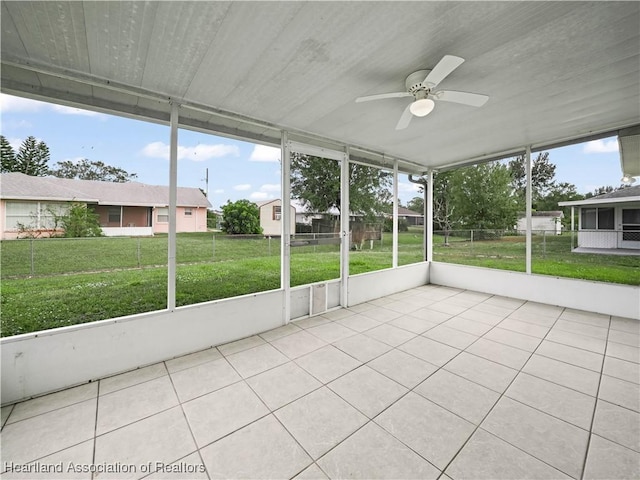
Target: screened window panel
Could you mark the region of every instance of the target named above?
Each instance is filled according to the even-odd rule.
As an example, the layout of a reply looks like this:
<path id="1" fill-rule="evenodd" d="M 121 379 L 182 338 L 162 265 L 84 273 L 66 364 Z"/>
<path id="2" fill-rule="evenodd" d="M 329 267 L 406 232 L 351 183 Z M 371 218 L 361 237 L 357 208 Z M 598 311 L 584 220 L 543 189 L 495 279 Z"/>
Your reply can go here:
<path id="1" fill-rule="evenodd" d="M 614 219 L 615 217 L 614 212 L 614 208 L 598 208 L 598 230 L 613 230 L 615 223 Z"/>
<path id="2" fill-rule="evenodd" d="M 581 211 L 581 229 L 596 229 L 596 208 L 583 208 Z"/>

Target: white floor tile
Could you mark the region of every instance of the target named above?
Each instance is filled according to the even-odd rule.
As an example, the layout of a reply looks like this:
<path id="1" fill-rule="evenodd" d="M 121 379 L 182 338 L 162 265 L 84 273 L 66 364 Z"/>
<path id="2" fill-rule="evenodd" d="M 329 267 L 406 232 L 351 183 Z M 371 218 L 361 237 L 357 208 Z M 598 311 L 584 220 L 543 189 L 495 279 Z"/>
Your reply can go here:
<path id="1" fill-rule="evenodd" d="M 296 359 L 296 363 L 310 373 L 324 384 L 328 383 L 360 366 L 363 363 L 348 355 L 332 345 L 329 345 L 320 349 Z"/>
<path id="2" fill-rule="evenodd" d="M 499 398 L 499 394 L 487 388 L 442 369 L 417 386 L 414 391 L 431 401 L 476 425 L 480 423 Z"/>
<path id="3" fill-rule="evenodd" d="M 180 401 L 184 402 L 227 386 L 240 380 L 241 378 L 229 364 L 225 358 L 217 360 L 176 372 L 170 375 Z"/>
<path id="4" fill-rule="evenodd" d="M 96 399 L 91 399 L 76 404 L 10 424 L 5 426 L 2 432 L 2 462 L 28 463 L 83 442 L 94 437 L 96 410 Z"/>
<path id="5" fill-rule="evenodd" d="M 581 473 L 588 440 L 588 432 L 537 410 L 503 396 L 481 426 L 493 434 L 572 477 L 579 478 Z"/>
<path id="6" fill-rule="evenodd" d="M 169 464 L 197 450 L 181 408 L 176 407 L 153 416 L 97 437 L 95 447 L 95 464 L 104 464 L 133 466 L 134 468 L 128 472 L 101 473 L 99 479 L 116 479 L 120 480 L 140 478 L 143 466 L 154 465 L 158 462 L 162 464 Z"/>
<path id="7" fill-rule="evenodd" d="M 453 478 L 463 480 L 502 480 L 525 479 L 547 479 L 551 480 L 572 478 L 563 473 L 495 436 L 483 430 L 479 429 L 457 456 L 445 472 Z"/>
<path id="8" fill-rule="evenodd" d="M 438 367 L 397 349 L 393 349 L 381 356 L 367 363 L 367 365 L 377 371 L 406 387 L 410 389 L 414 387 L 435 372 Z"/>
<path id="9" fill-rule="evenodd" d="M 441 470 L 450 462 L 474 430 L 475 426 L 441 407 L 412 392 L 411 392 L 393 405 L 374 420 L 375 422 Z"/>
<path id="10" fill-rule="evenodd" d="M 211 479 L 247 479 L 270 478 L 290 478 L 310 465 L 313 461 L 277 420 L 273 416 L 269 415 L 202 449 L 201 454 Z"/>
<path id="11" fill-rule="evenodd" d="M 586 480 L 599 480 L 603 479 L 614 480 L 624 480 L 640 478 L 640 454 L 596 435 L 592 434 L 583 478 Z"/>
<path id="12" fill-rule="evenodd" d="M 227 359 L 233 367 L 243 378 L 247 378 L 290 361 L 287 357 L 269 344 L 264 344 L 253 348 L 229 355 Z"/>
<path id="13" fill-rule="evenodd" d="M 330 390 L 324 387 L 293 402 L 274 413 L 285 427 L 314 459 L 319 458 L 336 445 L 367 422 L 367 418 Z"/>
<path id="14" fill-rule="evenodd" d="M 317 462 L 324 472 L 331 478 L 345 478 L 365 480 L 377 479 L 436 480 L 440 474 L 439 470 L 374 423 L 371 422 L 344 441 Z"/>
<path id="15" fill-rule="evenodd" d="M 199 447 L 203 447 L 236 430 L 268 414 L 269 410 L 253 391 L 243 382 L 237 383 L 187 402 L 183 404 L 184 411 Z"/>
<path id="16" fill-rule="evenodd" d="M 159 378 L 105 395 L 100 396 L 98 403 L 98 412 L 96 426 L 96 434 L 100 435 L 115 429 L 139 420 L 175 406 L 179 403 L 172 384 L 168 376 L 164 376 Z"/>
<path id="17" fill-rule="evenodd" d="M 407 392 L 406 388 L 370 368 L 366 366 L 362 366 L 357 369 L 328 384 L 328 387 L 341 397 L 370 418 L 372 418 L 378 414 Z"/>
<path id="18" fill-rule="evenodd" d="M 271 410 L 275 410 L 292 401 L 320 387 L 322 384 L 307 372 L 293 362 L 290 362 L 249 378 L 247 382 Z"/>

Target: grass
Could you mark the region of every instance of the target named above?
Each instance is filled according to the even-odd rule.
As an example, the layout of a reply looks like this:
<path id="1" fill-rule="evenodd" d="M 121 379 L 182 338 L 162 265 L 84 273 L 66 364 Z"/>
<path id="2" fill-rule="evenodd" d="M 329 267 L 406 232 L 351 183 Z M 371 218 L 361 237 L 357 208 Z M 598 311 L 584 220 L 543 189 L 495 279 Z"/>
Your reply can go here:
<path id="1" fill-rule="evenodd" d="M 536 235 L 532 237 L 532 273 L 622 284 L 640 285 L 640 256 L 632 256 L 571 253 L 571 234 L 562 235 Z M 443 237 L 437 234 L 434 238 L 434 260 L 445 262 L 524 272 L 526 270 L 525 259 L 526 244 L 524 236 L 507 236 L 497 240 L 470 241 L 468 238 L 450 237 L 450 246 L 445 246 Z"/>
<path id="2" fill-rule="evenodd" d="M 114 238 L 65 240 L 2 241 L 1 274 L 2 336 L 8 336 L 166 308 L 167 274 L 166 262 L 167 236 L 140 239 Z M 280 288 L 280 248 L 278 240 L 258 237 L 238 239 L 199 234 L 178 234 L 177 260 L 176 302 L 179 306 Z M 604 255 L 571 254 L 569 236 L 536 238 L 533 247 L 533 272 L 538 273 L 638 285 L 640 281 L 640 257 Z M 444 246 L 442 236 L 435 235 L 434 240 L 434 260 L 519 271 L 524 271 L 524 237 L 504 237 L 499 240 L 471 241 L 452 236 L 450 246 Z M 335 245 L 293 247 L 291 251 L 291 285 L 296 286 L 336 278 L 340 275 L 339 247 Z M 391 235 L 385 235 L 383 243 L 375 242 L 374 248 L 350 252 L 350 273 L 357 274 L 391 267 Z M 411 231 L 399 235 L 398 262 L 402 265 L 422 261 L 422 231 Z M 33 246 L 33 272 L 31 264 Z"/>

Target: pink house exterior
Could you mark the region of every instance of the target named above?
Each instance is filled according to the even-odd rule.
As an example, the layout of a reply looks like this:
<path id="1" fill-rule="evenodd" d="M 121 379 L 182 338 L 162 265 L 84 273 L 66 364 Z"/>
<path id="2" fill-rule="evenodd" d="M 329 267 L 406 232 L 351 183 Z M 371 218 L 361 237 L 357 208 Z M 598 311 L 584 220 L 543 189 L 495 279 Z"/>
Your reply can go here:
<path id="1" fill-rule="evenodd" d="M 55 233 L 53 221 L 54 213 L 63 213 L 72 202 L 81 203 L 90 207 L 98 214 L 103 233 L 107 236 L 150 236 L 156 233 L 168 233 L 168 217 L 169 187 L 150 185 L 137 182 L 120 183 L 65 179 L 53 177 L 33 177 L 18 173 L 0 174 L 0 229 L 1 239 L 15 239 L 21 236 L 19 224 L 28 226 L 40 236 L 48 236 Z M 177 232 L 202 232 L 207 230 L 207 208 L 211 206 L 199 188 L 178 187 L 176 219 Z"/>

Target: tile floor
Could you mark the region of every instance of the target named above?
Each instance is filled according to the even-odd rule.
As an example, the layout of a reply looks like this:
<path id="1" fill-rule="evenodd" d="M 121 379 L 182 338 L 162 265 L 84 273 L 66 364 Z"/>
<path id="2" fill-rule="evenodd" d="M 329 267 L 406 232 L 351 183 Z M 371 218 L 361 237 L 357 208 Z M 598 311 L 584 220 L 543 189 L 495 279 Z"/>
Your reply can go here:
<path id="1" fill-rule="evenodd" d="M 144 478 L 151 479 L 278 478 L 503 479 L 526 478 L 640 478 L 640 322 L 431 285 L 300 321 L 262 334 L 71 389 L 2 408 L 2 478 Z M 20 473 L 15 470 L 30 463 L 32 472 Z"/>

